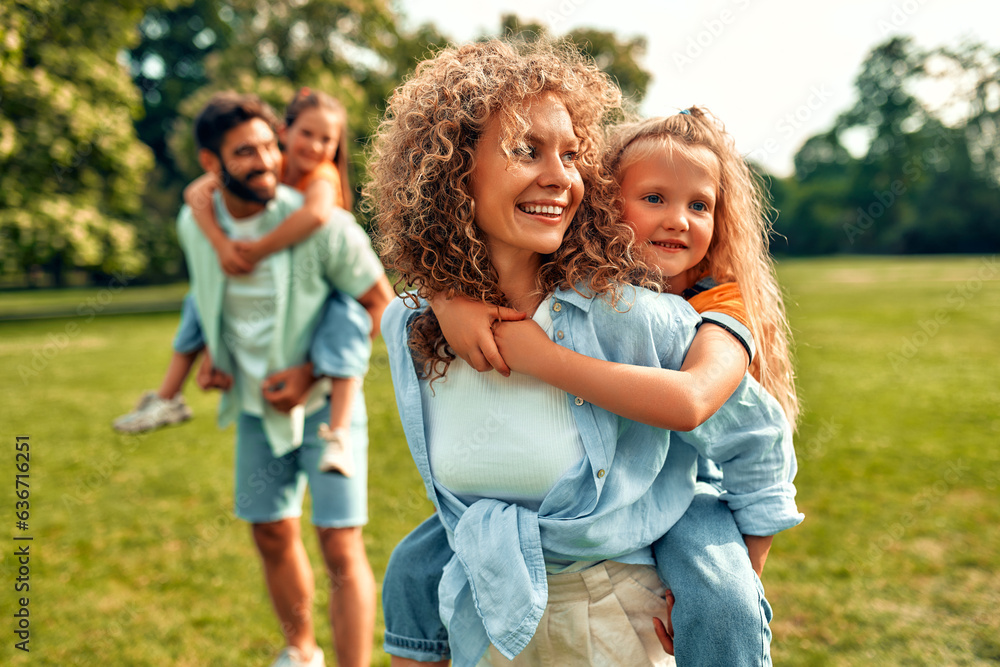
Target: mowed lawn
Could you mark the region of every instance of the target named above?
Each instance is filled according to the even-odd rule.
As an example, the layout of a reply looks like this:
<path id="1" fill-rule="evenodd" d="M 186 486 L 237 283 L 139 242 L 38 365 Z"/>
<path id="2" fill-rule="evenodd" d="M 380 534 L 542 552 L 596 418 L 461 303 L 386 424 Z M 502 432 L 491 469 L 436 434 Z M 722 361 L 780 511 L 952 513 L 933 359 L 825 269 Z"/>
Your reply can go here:
<path id="1" fill-rule="evenodd" d="M 776 540 L 763 578 L 775 613 L 773 654 L 778 665 L 996 665 L 1000 656 L 1000 266 L 993 257 L 865 258 L 785 261 L 779 269 L 796 338 L 800 393 L 805 407 L 797 438 L 799 503 L 807 521 Z M 268 665 L 282 644 L 247 527 L 232 516 L 233 432 L 214 425 L 215 398 L 189 386 L 186 394 L 197 415 L 190 423 L 136 438 L 111 431 L 110 420 L 131 408 L 141 390 L 157 386 L 169 357 L 176 313 L 0 322 L 0 429 L 4 445 L 0 500 L 9 524 L 0 557 L 0 665 L 114 666 Z M 431 511 L 399 427 L 383 346 L 379 342 L 367 386 L 371 438 L 370 523 L 364 532 L 376 578 L 380 580 L 393 545 Z M 15 529 L 15 437 L 30 437 L 30 515 L 27 532 Z M 330 631 L 325 622 L 326 580 L 312 531 L 305 534 L 319 583 L 315 609 L 318 638 L 333 666 Z M 30 654 L 14 649 L 19 597 L 29 598 Z M 30 592 L 14 592 L 19 567 L 14 549 L 30 544 Z M 92 292 L 38 294 L 39 304 L 54 299 L 73 312 Z M 381 647 L 380 611 L 375 663 L 388 665 Z M 7 312 L 8 295 L 0 295 L 0 314 Z M 18 294 L 18 312 L 31 309 Z M 141 289 L 125 288 L 131 300 Z"/>

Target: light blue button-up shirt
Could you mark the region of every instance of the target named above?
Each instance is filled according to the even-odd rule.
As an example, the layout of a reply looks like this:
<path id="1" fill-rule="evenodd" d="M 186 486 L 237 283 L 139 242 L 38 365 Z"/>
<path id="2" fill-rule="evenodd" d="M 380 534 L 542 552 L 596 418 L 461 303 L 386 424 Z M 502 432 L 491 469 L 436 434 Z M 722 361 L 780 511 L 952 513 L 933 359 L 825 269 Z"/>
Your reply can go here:
<path id="1" fill-rule="evenodd" d="M 749 375 L 718 413 L 693 432 L 673 433 L 624 419 L 571 395 L 567 396 L 587 454 L 552 487 L 537 511 L 489 498 L 465 504 L 433 479 L 427 450 L 419 379 L 407 343 L 409 321 L 417 313 L 398 300 L 386 309 L 381 329 L 388 349 L 397 403 L 411 452 L 455 553 L 445 569 L 439 592 L 442 619 L 447 627 L 455 667 L 475 666 L 491 642 L 505 656 L 512 659 L 531 639 L 547 603 L 546 561 L 614 561 L 652 564 L 650 545 L 679 519 L 693 499 L 697 453 L 723 464 L 723 500 L 727 501 L 743 534 L 769 535 L 798 524 L 803 518 L 795 506 L 793 480 L 796 469 L 791 430 L 779 405 Z M 679 370 L 701 319 L 682 298 L 626 287 L 627 302 L 613 307 L 604 299 L 587 298 L 574 291 L 557 290 L 551 305 L 557 343 L 584 355 L 621 363 Z"/>

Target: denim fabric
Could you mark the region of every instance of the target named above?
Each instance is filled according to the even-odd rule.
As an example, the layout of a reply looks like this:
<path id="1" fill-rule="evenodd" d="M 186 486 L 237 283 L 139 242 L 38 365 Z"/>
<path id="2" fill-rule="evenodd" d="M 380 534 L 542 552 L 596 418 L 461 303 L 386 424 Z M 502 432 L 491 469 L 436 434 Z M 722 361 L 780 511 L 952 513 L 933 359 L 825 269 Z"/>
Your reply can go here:
<path id="1" fill-rule="evenodd" d="M 438 589 L 443 569 L 453 554 L 443 525 L 435 514 L 424 521 L 400 542 L 392 553 L 383 579 L 382 593 L 385 627 L 384 651 L 392 655 L 424 662 L 432 662 L 450 658 L 447 631 L 440 619 Z"/>
<path id="2" fill-rule="evenodd" d="M 770 666 L 771 608 L 764 597 L 762 585 L 752 569 L 742 537 L 727 506 L 719 500 L 719 490 L 706 484 L 698 484 L 695 497 L 686 512 L 654 546 L 658 576 L 672 589 L 676 600 L 672 615 L 675 632 L 675 654 L 678 667 L 714 667 L 719 665 Z M 429 663 L 449 657 L 446 631 L 438 616 L 438 591 L 442 568 L 452 555 L 444 526 L 435 514 L 423 522 L 395 548 L 386 571 L 383 590 L 386 630 L 384 647 L 387 653 Z"/>
<path id="3" fill-rule="evenodd" d="M 742 536 L 728 507 L 719 500 L 718 490 L 706 484 L 697 484 L 698 491 L 684 515 L 654 546 L 658 574 L 676 598 L 672 613 L 676 662 L 678 667 L 714 667 L 725 665 L 745 667 L 770 665 L 770 633 L 771 608 L 764 596 L 763 588 L 751 565 Z"/>
<path id="4" fill-rule="evenodd" d="M 183 300 L 180 321 L 173 342 L 174 351 L 181 354 L 188 354 L 202 349 L 205 345 L 205 340 L 194 298 L 189 292 Z"/>
<path id="5" fill-rule="evenodd" d="M 235 513 L 241 519 L 251 523 L 265 523 L 301 515 L 305 488 L 309 487 L 312 509 L 312 524 L 322 528 L 339 528 L 365 525 L 368 519 L 367 496 L 367 471 L 368 449 L 367 417 L 363 393 L 359 389 L 353 408 L 350 431 L 356 473 L 349 478 L 335 473 L 322 473 L 318 467 L 325 443 L 318 436 L 318 426 L 329 417 L 329 403 L 306 418 L 302 445 L 280 456 L 274 454 L 260 418 L 246 413 L 240 415 L 237 422 L 235 477 Z"/>
<path id="6" fill-rule="evenodd" d="M 545 561 L 612 560 L 629 563 L 653 562 L 649 546 L 679 520 L 694 496 L 696 457 L 699 453 L 724 464 L 726 499 L 742 532 L 767 536 L 801 522 L 794 500 L 795 461 L 790 429 L 778 404 L 748 375 L 720 411 L 694 432 L 672 433 L 629 421 L 568 395 L 587 456 L 558 481 L 536 512 L 486 497 L 467 505 L 433 480 L 426 446 L 419 380 L 407 347 L 408 323 L 415 313 L 397 300 L 385 312 L 382 328 L 389 354 L 396 398 L 411 453 L 456 554 L 446 565 L 439 590 L 440 615 L 448 628 L 454 666 L 475 665 L 490 643 L 510 659 L 530 641 L 547 602 Z M 575 291 L 557 290 L 551 305 L 558 342 L 579 353 L 616 362 L 679 369 L 700 318 L 681 298 L 629 288 L 629 303 L 612 305 L 601 299 L 589 299 Z"/>
<path id="7" fill-rule="evenodd" d="M 314 365 L 314 374 L 340 378 L 360 378 L 366 374 L 371 353 L 371 319 L 364 307 L 354 299 L 339 291 L 333 290 L 324 305 L 319 325 L 314 333 L 310 348 L 309 356 Z"/>

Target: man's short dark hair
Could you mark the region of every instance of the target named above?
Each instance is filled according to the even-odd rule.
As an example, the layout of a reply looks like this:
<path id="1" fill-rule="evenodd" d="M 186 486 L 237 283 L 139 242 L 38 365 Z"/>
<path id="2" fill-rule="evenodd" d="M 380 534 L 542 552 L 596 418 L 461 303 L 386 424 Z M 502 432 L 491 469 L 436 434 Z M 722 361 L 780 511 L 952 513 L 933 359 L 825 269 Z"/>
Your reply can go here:
<path id="1" fill-rule="evenodd" d="M 194 125 L 196 142 L 199 148 L 206 149 L 221 157 L 221 148 L 226 132 L 243 123 L 256 118 L 263 119 L 275 132 L 277 128 L 277 120 L 274 112 L 269 105 L 255 95 L 237 93 L 228 91 L 215 94 L 197 116 Z"/>

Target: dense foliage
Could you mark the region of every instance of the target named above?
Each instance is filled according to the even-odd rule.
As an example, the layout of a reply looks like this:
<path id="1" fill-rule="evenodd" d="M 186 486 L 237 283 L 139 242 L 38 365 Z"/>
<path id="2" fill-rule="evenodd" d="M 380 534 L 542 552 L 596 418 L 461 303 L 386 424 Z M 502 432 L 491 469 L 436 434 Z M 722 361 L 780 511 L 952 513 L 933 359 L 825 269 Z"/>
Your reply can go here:
<path id="1" fill-rule="evenodd" d="M 857 103 L 839 116 L 831 128 L 808 139 L 795 156 L 795 173 L 789 178 L 773 182 L 772 193 L 779 213 L 775 228 L 787 240 L 777 239 L 774 249 L 791 254 L 868 253 L 945 253 L 996 252 L 1000 247 L 1000 53 L 992 53 L 980 44 L 965 44 L 958 48 L 918 49 L 910 39 L 896 37 L 872 50 L 856 80 Z M 942 97 L 947 101 L 932 108 L 926 99 Z"/>
<path id="2" fill-rule="evenodd" d="M 346 103 L 354 149 L 355 185 L 364 180 L 364 147 L 390 92 L 419 61 L 449 40 L 432 25 L 407 28 L 388 0 L 287 0 L 267 3 L 254 0 L 95 0 L 84 3 L 20 0 L 0 6 L 0 275 L 61 277 L 74 266 L 95 275 L 120 271 L 149 281 L 177 277 L 183 269 L 173 227 L 183 185 L 198 172 L 190 129 L 192 117 L 212 92 L 223 88 L 257 92 L 280 110 L 300 85 L 328 91 Z M 873 49 L 855 81 L 859 100 L 826 130 L 807 140 L 796 155 L 794 175 L 780 179 L 766 175 L 777 212 L 775 251 L 784 254 L 990 252 L 1000 249 L 1000 136 L 1000 55 L 977 43 L 922 51 L 910 39 L 896 37 Z M 607 31 L 579 27 L 565 35 L 614 77 L 637 107 L 651 78 L 641 64 L 646 45 L 642 37 L 622 39 Z M 545 32 L 544 27 L 505 15 L 497 32 L 529 40 Z M 948 103 L 931 108 L 926 101 L 933 86 L 946 88 Z"/>

